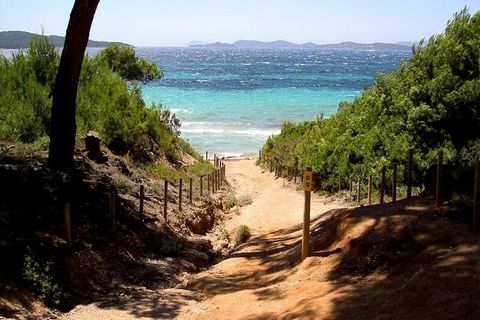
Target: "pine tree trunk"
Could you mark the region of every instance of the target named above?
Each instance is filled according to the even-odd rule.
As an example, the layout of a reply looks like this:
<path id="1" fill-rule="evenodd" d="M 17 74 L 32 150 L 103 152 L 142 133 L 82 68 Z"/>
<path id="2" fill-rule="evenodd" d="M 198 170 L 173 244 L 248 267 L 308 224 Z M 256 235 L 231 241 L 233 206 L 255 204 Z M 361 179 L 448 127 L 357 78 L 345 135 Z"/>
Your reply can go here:
<path id="1" fill-rule="evenodd" d="M 51 119 L 49 163 L 52 168 L 63 170 L 67 170 L 73 168 L 73 159 L 75 143 L 76 127 L 76 104 L 77 90 L 82 63 L 96 9 L 100 0 L 75 0 L 66 33 L 65 42 L 53 92 Z"/>

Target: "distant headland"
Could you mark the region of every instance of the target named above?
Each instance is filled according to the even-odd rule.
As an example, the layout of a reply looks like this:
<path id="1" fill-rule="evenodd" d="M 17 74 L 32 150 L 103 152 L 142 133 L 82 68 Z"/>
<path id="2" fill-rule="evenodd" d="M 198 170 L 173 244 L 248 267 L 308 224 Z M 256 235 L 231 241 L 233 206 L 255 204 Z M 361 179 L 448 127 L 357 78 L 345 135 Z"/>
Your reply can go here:
<path id="1" fill-rule="evenodd" d="M 372 43 L 368 44 L 352 42 L 344 42 L 333 44 L 325 44 L 321 45 L 310 42 L 299 44 L 294 43 L 282 40 L 279 40 L 270 42 L 266 42 L 251 40 L 240 40 L 233 43 L 224 43 L 220 42 L 201 44 L 192 44 L 188 47 L 201 48 L 217 48 L 262 49 L 312 49 L 335 50 L 356 50 L 360 51 L 375 50 L 393 50 L 397 51 L 400 50 L 404 51 L 411 50 L 413 43 L 404 42 L 400 43 Z"/>
<path id="2" fill-rule="evenodd" d="M 20 31 L 0 31 L 0 49 L 19 49 L 28 48 L 33 37 L 40 37 L 43 35 L 28 32 Z M 97 47 L 101 48 L 106 47 L 110 45 L 114 45 L 134 47 L 132 45 L 124 43 L 119 42 L 115 42 L 99 41 L 89 40 L 88 47 Z M 46 36 L 53 44 L 57 48 L 63 47 L 65 37 L 50 35 Z"/>

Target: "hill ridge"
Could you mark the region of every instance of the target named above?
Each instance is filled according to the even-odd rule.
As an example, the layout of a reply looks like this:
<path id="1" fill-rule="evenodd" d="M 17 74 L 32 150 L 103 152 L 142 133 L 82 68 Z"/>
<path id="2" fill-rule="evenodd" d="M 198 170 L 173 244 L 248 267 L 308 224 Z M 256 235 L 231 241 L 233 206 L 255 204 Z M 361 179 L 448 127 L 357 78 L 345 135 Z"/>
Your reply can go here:
<path id="1" fill-rule="evenodd" d="M 21 49 L 28 48 L 31 41 L 34 37 L 40 37 L 45 36 L 52 42 L 55 47 L 63 47 L 64 39 L 66 39 L 62 36 L 54 35 L 44 35 L 23 31 L 0 31 L 0 49 Z M 92 40 L 90 39 L 88 43 L 88 47 L 98 47 L 102 48 L 107 46 L 112 45 L 126 46 L 133 47 L 132 45 L 125 43 L 120 42 L 98 41 Z"/>
<path id="2" fill-rule="evenodd" d="M 403 50 L 401 51 L 411 50 L 411 47 L 405 43 L 384 43 L 380 42 L 370 43 L 360 43 L 348 41 L 330 44 L 317 44 L 312 42 L 308 42 L 300 44 L 295 43 L 284 40 L 278 40 L 266 42 L 255 40 L 239 40 L 232 43 L 213 42 L 213 43 L 191 45 L 190 47 L 201 48 L 228 48 L 251 49 L 320 49 L 343 50 Z"/>

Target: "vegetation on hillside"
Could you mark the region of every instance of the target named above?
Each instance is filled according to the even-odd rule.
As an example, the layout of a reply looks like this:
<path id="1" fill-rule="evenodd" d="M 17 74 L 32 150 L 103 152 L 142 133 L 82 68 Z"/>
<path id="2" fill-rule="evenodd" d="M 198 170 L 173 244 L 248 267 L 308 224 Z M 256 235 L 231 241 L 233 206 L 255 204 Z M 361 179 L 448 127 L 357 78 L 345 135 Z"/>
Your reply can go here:
<path id="1" fill-rule="evenodd" d="M 0 31 L 0 48 L 7 49 L 23 49 L 28 48 L 33 38 L 41 37 L 41 35 L 39 34 L 21 31 Z M 107 47 L 111 45 L 116 45 L 121 46 L 130 47 L 131 45 L 119 42 L 114 42 L 100 41 L 88 40 L 88 47 Z M 53 35 L 49 35 L 51 36 L 46 36 L 53 45 L 54 47 L 59 48 L 63 47 L 65 39 L 65 37 Z"/>
<path id="2" fill-rule="evenodd" d="M 438 151 L 444 151 L 446 163 L 459 168 L 470 166 L 480 158 L 480 12 L 472 15 L 465 9 L 454 16 L 442 34 L 432 36 L 429 41 L 413 48 L 413 55 L 410 61 L 403 62 L 395 73 L 377 75 L 374 84 L 351 103 L 341 103 L 336 115 L 326 119 L 319 117 L 315 120 L 297 124 L 285 122 L 279 135 L 269 138 L 262 150 L 268 160 L 277 158 L 280 166 L 293 167 L 295 157 L 299 157 L 299 167 L 312 166 L 322 179 L 324 188 L 332 188 L 338 184 L 339 179 L 347 180 L 350 176 L 365 177 L 372 173 L 377 181 L 382 167 L 391 167 L 392 162 L 398 162 L 402 171 L 408 149 L 413 148 L 415 152 L 416 172 L 415 179 L 421 184 L 426 171 L 434 165 Z"/>
<path id="3" fill-rule="evenodd" d="M 133 49 L 114 46 L 94 57 L 84 57 L 77 99 L 77 139 L 81 139 L 90 129 L 99 132 L 103 140 L 112 151 L 121 155 L 129 154 L 132 159 L 144 162 L 153 161 L 162 155 L 173 161 L 179 160 L 181 151 L 197 156 L 189 144 L 179 138 L 180 121 L 170 111 L 157 104 L 147 106 L 142 97 L 138 83 L 124 80 L 149 80 L 163 76 L 157 66 L 136 57 Z M 47 139 L 50 129 L 50 121 L 51 97 L 60 58 L 58 53 L 50 42 L 45 37 L 34 38 L 28 50 L 15 54 L 11 60 L 0 56 L 0 139 L 30 143 Z"/>

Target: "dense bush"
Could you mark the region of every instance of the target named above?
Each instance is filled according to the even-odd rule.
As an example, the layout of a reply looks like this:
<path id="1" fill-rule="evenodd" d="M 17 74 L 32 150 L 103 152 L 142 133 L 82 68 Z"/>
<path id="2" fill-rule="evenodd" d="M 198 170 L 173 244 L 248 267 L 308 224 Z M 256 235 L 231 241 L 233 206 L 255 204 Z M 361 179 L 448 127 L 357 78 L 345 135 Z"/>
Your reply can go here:
<path id="1" fill-rule="evenodd" d="M 163 77 L 163 73 L 158 68 L 155 64 L 149 63 L 142 59 L 137 58 L 134 49 L 130 47 L 123 47 L 114 45 L 106 48 L 100 53 L 99 58 L 105 61 L 112 70 L 120 75 L 123 79 L 130 80 L 147 81 Z"/>
<path id="2" fill-rule="evenodd" d="M 187 143 L 179 138 L 180 121 L 171 112 L 160 105 L 146 105 L 142 98 L 140 88 L 136 82 L 126 82 L 124 78 L 131 79 L 147 80 L 163 76 L 157 67 L 137 58 L 133 49 L 113 46 L 93 58 L 85 57 L 82 69 L 77 100 L 77 134 L 79 138 L 91 130 L 98 131 L 106 144 L 111 150 L 119 154 L 130 154 L 133 159 L 147 162 L 163 155 L 174 161 L 178 160 L 182 151 L 198 156 Z M 16 54 L 9 60 L 0 56 L 0 140 L 17 140 L 30 143 L 48 135 L 50 122 L 51 95 L 59 62 L 59 55 L 46 38 L 37 38 L 32 41 L 29 49 Z M 120 69 L 119 62 L 126 70 Z"/>
<path id="3" fill-rule="evenodd" d="M 372 173 L 377 181 L 382 167 L 390 167 L 393 161 L 398 161 L 400 173 L 405 163 L 407 149 L 413 147 L 415 154 L 417 183 L 421 183 L 424 173 L 434 165 L 438 150 L 444 151 L 446 163 L 458 167 L 472 165 L 480 156 L 480 12 L 472 16 L 464 9 L 449 22 L 444 33 L 431 37 L 427 44 L 422 43 L 414 48 L 411 59 L 402 63 L 397 71 L 390 74 L 378 74 L 373 85 L 351 103 L 341 103 L 337 114 L 327 119 L 319 118 L 313 121 L 297 124 L 285 123 L 280 134 L 269 139 L 262 148 L 268 159 L 277 158 L 281 166 L 293 166 L 295 156 L 300 158 L 300 168 L 309 165 L 321 176 L 327 188 L 337 185 L 339 178 L 345 181 L 352 175 L 364 177 Z"/>

